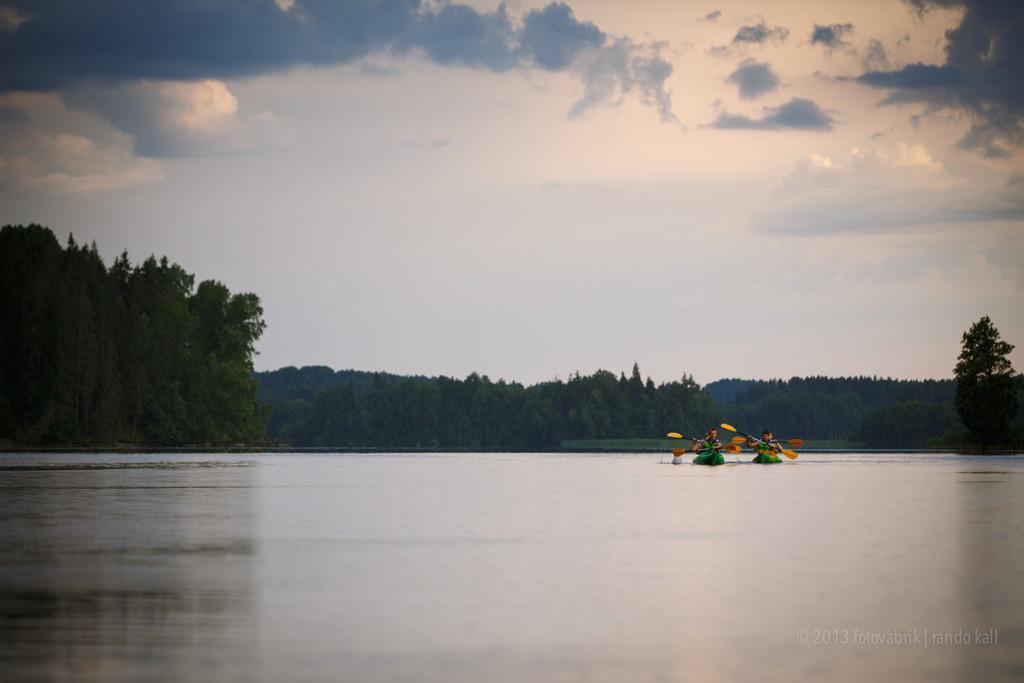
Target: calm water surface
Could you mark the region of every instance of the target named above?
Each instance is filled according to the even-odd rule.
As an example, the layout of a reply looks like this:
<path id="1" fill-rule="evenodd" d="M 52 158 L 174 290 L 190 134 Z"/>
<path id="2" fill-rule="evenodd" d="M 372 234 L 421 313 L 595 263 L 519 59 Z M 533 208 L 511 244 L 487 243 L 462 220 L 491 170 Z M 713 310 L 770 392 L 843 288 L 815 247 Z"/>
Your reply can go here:
<path id="1" fill-rule="evenodd" d="M 807 454 L 775 467 L 742 464 L 713 468 L 659 464 L 660 455 L 445 454 L 389 455 L 0 455 L 0 680 L 492 681 L 875 680 L 962 681 L 1024 679 L 1024 458 L 920 454 Z"/>

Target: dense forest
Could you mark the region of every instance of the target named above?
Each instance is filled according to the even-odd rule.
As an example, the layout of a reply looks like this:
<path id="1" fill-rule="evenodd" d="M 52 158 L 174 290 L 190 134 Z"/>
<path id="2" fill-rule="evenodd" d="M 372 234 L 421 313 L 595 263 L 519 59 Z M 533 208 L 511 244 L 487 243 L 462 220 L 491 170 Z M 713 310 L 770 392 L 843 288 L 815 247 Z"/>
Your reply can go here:
<path id="1" fill-rule="evenodd" d="M 603 371 L 527 386 L 470 375 L 467 379 L 409 377 L 347 370 L 337 372 L 325 367 L 288 368 L 258 374 L 261 399 L 271 407 L 267 436 L 274 440 L 299 445 L 538 449 L 557 448 L 567 440 L 657 438 L 670 429 L 692 434 L 725 420 L 751 430 L 772 429 L 779 435 L 819 441 L 858 442 L 869 448 L 921 448 L 964 431 L 954 408 L 954 380 L 900 380 L 866 377 L 840 378 L 814 377 L 764 381 L 725 379 L 700 388 L 690 377 L 657 386 L 634 365 L 631 376 Z"/>
<path id="2" fill-rule="evenodd" d="M 298 446 L 455 448 L 460 449 L 557 449 L 567 441 L 658 438 L 671 429 L 694 435 L 725 420 L 752 432 L 770 428 L 781 436 L 882 448 L 956 444 L 965 432 L 956 409 L 957 382 L 952 379 L 915 381 L 870 377 L 815 377 L 762 381 L 723 378 L 702 388 L 689 376 L 657 385 L 634 365 L 630 374 L 601 371 L 526 386 L 473 374 L 465 378 L 415 377 L 313 366 L 253 373 L 254 345 L 264 330 L 263 312 L 256 294 L 233 294 L 219 281 L 196 282 L 182 267 L 152 256 L 134 266 L 124 253 L 106 268 L 94 245 L 80 246 L 71 237 L 63 248 L 49 229 L 35 225 L 0 229 L 0 445 L 151 444 L 155 445 L 260 443 L 267 440 Z M 1024 392 L 1024 379 L 1005 362 L 1008 391 Z M 1011 439 L 1020 439 L 1024 422 L 1019 409 L 1010 424 Z"/>
<path id="3" fill-rule="evenodd" d="M 151 257 L 133 266 L 124 253 L 107 269 L 94 246 L 79 246 L 71 237 L 63 249 L 49 228 L 33 225 L 0 228 L 0 439 L 20 444 L 200 443 L 213 444 L 259 440 L 264 436 L 265 414 L 257 399 L 257 384 L 252 373 L 253 346 L 265 328 L 259 299 L 253 294 L 233 294 L 221 283 L 207 280 L 195 286 L 194 277 L 177 265 Z"/>
<path id="4" fill-rule="evenodd" d="M 930 440 L 963 430 L 954 406 L 956 387 L 954 380 L 902 380 L 872 377 L 809 377 L 780 380 L 759 381 L 727 379 L 710 384 L 704 389 L 717 398 L 721 412 L 734 422 L 750 425 L 766 425 L 780 435 L 798 435 L 805 439 L 822 440 L 859 441 L 868 447 L 921 447 Z"/>
<path id="5" fill-rule="evenodd" d="M 489 449 L 557 449 L 564 440 L 662 436 L 667 429 L 702 430 L 718 417 L 712 399 L 689 377 L 657 386 L 635 366 L 629 377 L 604 371 L 528 386 L 471 374 L 467 379 L 408 377 L 347 371 L 336 372 L 324 367 L 290 368 L 259 374 L 261 394 L 273 409 L 267 426 L 269 438 L 294 444 Z"/>

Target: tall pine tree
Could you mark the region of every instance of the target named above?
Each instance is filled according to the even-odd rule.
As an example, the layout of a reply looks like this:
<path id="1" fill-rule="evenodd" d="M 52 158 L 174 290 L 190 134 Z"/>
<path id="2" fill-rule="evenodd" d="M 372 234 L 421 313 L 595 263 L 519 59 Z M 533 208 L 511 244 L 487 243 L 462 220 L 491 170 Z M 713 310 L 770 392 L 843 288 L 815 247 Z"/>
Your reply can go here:
<path id="1" fill-rule="evenodd" d="M 984 451 L 991 443 L 1005 443 L 1009 436 L 1010 421 L 1016 413 L 1017 403 L 1017 389 L 1012 365 L 1008 357 L 1015 346 L 1000 339 L 1000 334 L 988 316 L 984 316 L 963 335 L 961 352 L 954 370 L 956 381 L 956 408 L 961 420 L 971 433 L 972 438 L 981 444 Z"/>

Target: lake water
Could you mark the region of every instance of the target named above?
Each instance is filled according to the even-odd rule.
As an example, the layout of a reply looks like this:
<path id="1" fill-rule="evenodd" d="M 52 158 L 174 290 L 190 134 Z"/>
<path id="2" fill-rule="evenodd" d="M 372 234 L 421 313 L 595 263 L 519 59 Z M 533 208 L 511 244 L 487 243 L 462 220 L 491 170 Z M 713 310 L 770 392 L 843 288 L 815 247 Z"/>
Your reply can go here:
<path id="1" fill-rule="evenodd" d="M 913 454 L 803 454 L 799 460 L 771 466 L 732 464 L 715 468 L 659 464 L 660 454 L 88 455 L 0 455 L 0 680 L 19 680 L 512 681 L 840 680 L 981 681 L 1024 679 L 1024 458 Z"/>

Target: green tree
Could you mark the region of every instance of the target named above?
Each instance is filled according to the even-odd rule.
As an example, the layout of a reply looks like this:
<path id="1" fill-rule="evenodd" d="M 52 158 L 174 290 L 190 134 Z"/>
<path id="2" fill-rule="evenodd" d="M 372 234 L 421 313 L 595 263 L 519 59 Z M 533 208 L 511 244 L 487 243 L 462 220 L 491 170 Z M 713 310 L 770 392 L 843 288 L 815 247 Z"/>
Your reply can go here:
<path id="1" fill-rule="evenodd" d="M 992 442 L 1005 443 L 1009 436 L 1009 423 L 1016 413 L 1017 405 L 1017 393 L 1013 367 L 1008 357 L 1014 346 L 1000 339 L 999 333 L 988 316 L 984 316 L 963 335 L 961 352 L 954 370 L 956 382 L 956 408 L 961 420 L 971 433 L 972 438 L 981 443 L 983 450 Z"/>
<path id="2" fill-rule="evenodd" d="M 63 250 L 49 229 L 33 225 L 0 227 L 0 439 L 29 444 L 111 443 L 123 440 L 158 444 L 254 441 L 263 438 L 266 414 L 259 404 L 252 364 L 254 345 L 265 327 L 258 297 L 252 294 L 232 294 L 220 283 L 207 280 L 194 289 L 194 277 L 175 264 L 152 256 L 134 268 L 124 253 L 107 270 L 94 244 L 80 247 L 71 236 Z"/>

